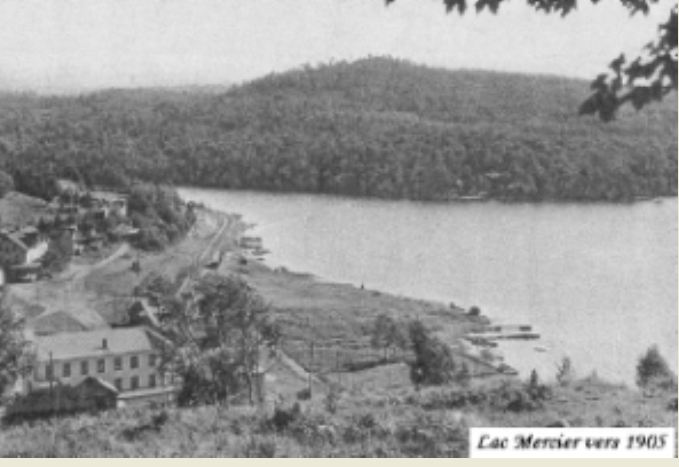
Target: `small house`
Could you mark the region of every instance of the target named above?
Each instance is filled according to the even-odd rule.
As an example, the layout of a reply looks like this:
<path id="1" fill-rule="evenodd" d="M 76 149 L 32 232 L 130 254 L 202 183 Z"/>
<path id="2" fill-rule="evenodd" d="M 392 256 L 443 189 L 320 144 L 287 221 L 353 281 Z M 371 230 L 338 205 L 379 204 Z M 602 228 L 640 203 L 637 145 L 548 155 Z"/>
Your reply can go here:
<path id="1" fill-rule="evenodd" d="M 61 178 L 54 181 L 54 186 L 59 196 L 67 196 L 77 197 L 82 193 L 82 189 L 78 183 L 68 179 Z"/>
<path id="2" fill-rule="evenodd" d="M 97 212 L 101 212 L 104 217 L 108 217 L 109 214 L 114 214 L 120 217 L 127 217 L 127 210 L 128 200 L 126 195 L 120 193 L 107 191 L 93 191 L 89 193 L 96 207 Z"/>
<path id="3" fill-rule="evenodd" d="M 131 241 L 135 239 L 139 236 L 140 230 L 129 225 L 125 224 L 119 224 L 109 233 L 113 238 Z"/>
<path id="4" fill-rule="evenodd" d="M 90 376 L 74 386 L 55 383 L 35 390 L 29 393 L 18 396 L 8 405 L 5 416 L 5 421 L 11 422 L 35 419 L 54 415 L 73 414 L 85 411 L 93 412 L 95 411 L 116 408 L 118 401 L 119 391 L 113 386 L 100 378 Z"/>
<path id="5" fill-rule="evenodd" d="M 48 243 L 45 237 L 34 227 L 27 227 L 14 231 L 0 231 L 0 263 L 14 280 L 22 276 L 27 275 L 32 278 L 40 271 L 41 267 L 40 261 L 48 250 Z"/>

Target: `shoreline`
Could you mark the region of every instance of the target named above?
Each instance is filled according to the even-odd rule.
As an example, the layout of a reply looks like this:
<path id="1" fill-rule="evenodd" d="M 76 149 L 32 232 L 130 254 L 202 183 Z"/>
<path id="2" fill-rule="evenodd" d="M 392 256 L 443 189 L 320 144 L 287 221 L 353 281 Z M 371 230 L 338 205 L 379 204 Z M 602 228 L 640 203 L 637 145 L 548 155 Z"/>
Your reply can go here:
<path id="1" fill-rule="evenodd" d="M 45 455 L 36 446 L 53 446 L 49 454 L 73 455 L 72 446 L 88 446 L 89 455 L 129 454 L 157 456 L 160 448 L 174 455 L 195 452 L 200 448 L 207 455 L 225 455 L 223 433 L 229 433 L 231 454 L 264 434 L 260 429 L 275 409 L 301 405 L 304 419 L 328 432 L 344 433 L 362 420 L 371 420 L 384 434 L 382 441 L 402 445 L 401 428 L 432 433 L 441 447 L 449 444 L 450 436 L 440 437 L 435 430 L 474 427 L 532 427 L 541 426 L 600 427 L 677 426 L 676 392 L 643 393 L 593 377 L 575 378 L 568 385 L 548 384 L 549 394 L 546 399 L 508 410 L 512 397 L 526 393 L 527 383 L 507 375 L 473 378 L 465 385 L 454 382 L 445 385 L 414 388 L 410 380 L 406 361 L 353 368 L 338 368 L 335 351 L 325 352 L 319 341 L 312 362 L 303 358 L 309 348 L 302 347 L 301 358 L 286 349 L 270 362 L 267 372 L 267 398 L 265 407 L 249 407 L 237 401 L 225 411 L 221 406 L 171 407 L 164 409 L 171 415 L 168 427 L 147 434 L 136 440 L 120 439 L 121 428 L 138 427 L 146 419 L 157 413 L 156 409 L 122 409 L 99 415 L 75 415 L 62 419 L 60 440 L 67 438 L 74 442 L 56 444 L 51 428 L 38 425 L 9 427 L 2 432 L 0 455 Z M 352 284 L 318 283 L 311 274 L 281 269 L 277 271 L 248 256 L 245 266 L 238 261 L 243 253 L 236 239 L 244 233 L 242 217 L 220 210 L 210 209 L 200 216 L 204 228 L 198 228 L 179 244 L 158 256 L 147 257 L 148 271 L 167 272 L 170 265 L 198 257 L 187 253 L 205 252 L 199 257 L 209 259 L 217 248 L 227 250 L 215 272 L 243 274 L 244 278 L 267 296 L 278 296 L 276 316 L 287 319 L 286 327 L 319 337 L 331 335 L 324 343 L 341 342 L 345 357 L 352 352 L 358 358 L 366 348 L 352 347 L 356 342 L 341 341 L 342 334 L 353 336 L 354 331 L 363 332 L 364 313 L 378 313 L 384 305 L 402 307 L 391 311 L 397 314 L 420 310 L 422 319 L 443 327 L 469 324 L 470 317 L 450 310 L 438 303 L 356 288 Z M 338 443 L 324 444 L 311 455 L 353 455 L 365 447 L 362 438 L 340 438 Z M 287 432 L 275 434 L 279 442 L 276 455 L 293 456 L 308 444 Z M 102 281 L 122 273 L 129 277 L 129 258 L 121 257 L 95 273 Z M 176 443 L 178 432 L 189 443 Z M 27 437 L 40 440 L 39 444 L 26 442 Z M 83 431 L 84 426 L 97 427 L 95 431 Z M 204 426 L 197 436 L 187 435 Z M 466 450 L 464 436 L 459 445 Z M 287 345 L 294 352 L 294 340 Z M 334 403 L 331 413 L 328 403 Z"/>
<path id="2" fill-rule="evenodd" d="M 665 234 L 671 229 L 653 228 L 647 235 L 634 229 L 611 230 L 610 226 L 637 220 L 665 226 L 675 217 L 676 199 L 670 199 L 661 204 L 641 203 L 631 207 L 521 206 L 433 207 L 419 214 L 415 205 L 384 204 L 384 214 L 380 201 L 366 205 L 349 201 L 316 200 L 313 196 L 280 197 L 237 192 L 186 190 L 183 195 L 224 211 L 240 211 L 258 225 L 246 235 L 263 236 L 271 253 L 264 262 L 274 268 L 278 265 L 312 273 L 319 282 L 359 284 L 383 292 L 445 303 L 452 301 L 464 308 L 477 304 L 494 324 L 530 323 L 543 335 L 539 347 L 500 343 L 506 358 L 518 363 L 522 375 L 527 376 L 533 368 L 550 378 L 563 357 L 570 357 L 582 376 L 595 371 L 606 379 L 635 387 L 634 366 L 639 356 L 652 344 L 658 344 L 671 365 L 676 364 L 676 339 L 667 340 L 667 331 L 677 320 L 665 312 L 676 308 L 676 301 L 669 303 L 672 266 L 657 252 L 676 251 Z M 621 323 L 636 321 L 639 312 L 633 304 L 651 292 L 655 292 L 644 302 L 659 306 L 663 312 L 657 320 L 640 322 L 638 338 Z M 582 278 L 593 272 L 597 288 L 589 290 Z M 664 273 L 658 278 L 652 277 L 644 264 L 652 264 Z M 648 253 L 648 262 L 635 263 L 636 250 Z M 529 274 L 533 266 L 547 274 L 544 278 Z M 607 337 L 609 326 L 614 326 L 620 338 Z M 620 268 L 610 268 L 617 257 L 626 259 Z M 399 235 L 381 233 L 380 225 L 385 225 Z M 540 256 L 531 261 L 531 240 Z M 596 332 L 578 332 L 589 324 L 596 327 Z M 605 323 L 621 315 L 626 321 L 610 324 Z M 422 235 L 430 235 L 432 242 L 418 243 Z M 427 233 L 433 225 L 441 225 L 441 229 Z M 406 215 L 415 222 L 393 218 Z M 492 219 L 497 214 L 504 221 L 499 224 Z M 634 286 L 622 290 L 623 280 Z M 600 311 L 588 317 L 589 307 Z M 563 277 L 559 271 L 564 269 L 573 272 Z M 459 236 L 450 229 L 462 228 Z M 650 242 L 651 234 L 661 242 Z M 592 243 L 581 243 L 591 236 Z M 550 227 L 553 220 L 559 229 Z M 532 220 L 537 227 L 529 229 Z"/>
<path id="3" fill-rule="evenodd" d="M 405 360 L 407 351 L 383 362 L 381 350 L 372 348 L 369 343 L 369 332 L 375 318 L 381 314 L 387 314 L 404 325 L 412 320 L 419 319 L 450 347 L 458 361 L 462 361 L 472 368 L 472 377 L 518 377 L 518 372 L 505 363 L 503 354 L 486 346 L 475 346 L 467 340 L 467 333 L 482 332 L 493 323 L 486 315 L 472 316 L 464 309 L 451 303 L 390 293 L 363 287 L 352 283 L 328 280 L 309 272 L 294 271 L 283 265 L 269 265 L 263 256 L 252 255 L 252 249 L 240 246 L 240 239 L 223 238 L 218 243 L 228 242 L 234 247 L 215 270 L 219 274 L 238 273 L 271 304 L 277 319 L 282 322 L 285 352 L 305 369 L 320 373 L 341 373 L 350 368 L 374 367 Z M 226 217 L 237 224 L 236 230 L 242 237 L 253 225 L 245 221 L 241 214 L 206 207 L 207 212 Z M 244 257 L 246 264 L 241 264 Z"/>
<path id="4" fill-rule="evenodd" d="M 360 285 L 351 281 L 339 281 L 322 277 L 312 272 L 291 270 L 285 264 L 269 263 L 267 258 L 248 256 L 249 262 L 256 264 L 254 273 L 250 274 L 254 281 L 254 285 L 260 284 L 269 289 L 265 296 L 270 297 L 273 305 L 277 306 L 280 289 L 289 285 L 292 289 L 310 289 L 321 290 L 320 295 L 332 296 L 337 295 L 339 289 L 347 289 L 345 295 L 349 303 L 345 307 L 333 305 L 334 310 L 345 311 L 351 314 L 352 303 L 360 299 L 359 293 L 372 294 L 407 305 L 415 303 L 422 308 L 420 312 L 431 324 L 430 328 L 438 330 L 441 323 L 436 319 L 446 314 L 450 315 L 450 302 L 422 297 L 416 297 L 370 288 L 360 289 Z M 516 323 L 510 319 L 494 320 L 491 315 L 483 314 L 484 323 L 467 319 L 465 309 L 455 304 L 454 313 L 457 317 L 443 316 L 444 323 L 440 333 L 444 341 L 453 347 L 461 347 L 476 357 L 488 349 L 494 354 L 494 364 L 504 363 L 512 367 L 515 361 L 524 362 L 524 357 L 533 358 L 537 363 L 521 368 L 521 362 L 516 370 L 520 379 L 527 379 L 532 368 L 536 368 L 541 379 L 545 381 L 554 382 L 557 367 L 562 361 L 559 355 L 563 354 L 558 347 L 549 347 L 545 350 L 544 338 L 541 334 L 538 340 L 515 339 L 510 340 L 500 339 L 493 342 L 493 347 L 487 346 L 485 342 L 469 342 L 466 335 L 469 331 L 473 334 L 476 330 L 450 333 L 446 330 L 453 320 L 460 322 L 466 322 L 465 326 L 504 326 Z M 235 217 L 247 231 L 257 226 L 245 220 L 242 214 L 211 208 L 214 212 Z M 637 389 L 633 382 L 619 379 L 603 377 L 602 380 L 613 385 L 623 385 L 633 391 Z M 417 318 L 417 312 L 410 310 L 398 315 L 405 320 Z M 580 377 L 595 376 L 601 380 L 596 369 L 588 369 L 579 374 Z M 282 309 L 298 306 L 295 302 L 285 298 Z M 299 313 L 305 317 L 310 314 L 307 309 Z M 534 327 L 534 322 L 519 323 Z M 297 319 L 297 324 L 305 325 L 304 320 Z M 277 283 L 276 288 L 269 285 L 272 281 Z M 370 325 L 364 321 L 362 328 Z M 538 328 L 536 331 L 541 333 L 542 329 Z M 270 277 L 278 275 L 275 280 Z M 239 253 L 244 250 L 238 247 Z"/>
<path id="5" fill-rule="evenodd" d="M 235 188 L 208 186 L 204 187 L 193 185 L 180 185 L 176 187 L 179 191 L 184 190 L 195 190 L 221 192 L 254 193 L 275 196 L 299 197 L 310 196 L 332 198 L 349 201 L 409 203 L 432 205 L 442 205 L 475 206 L 481 204 L 520 205 L 531 205 L 535 206 L 558 205 L 594 206 L 598 205 L 626 207 L 648 203 L 658 204 L 670 200 L 679 199 L 679 194 L 666 194 L 636 197 L 628 200 L 584 199 L 565 199 L 515 200 L 489 197 L 477 199 L 456 198 L 435 200 L 403 198 L 384 198 L 376 196 L 366 196 L 335 193 L 304 191 L 280 191 L 251 188 Z"/>

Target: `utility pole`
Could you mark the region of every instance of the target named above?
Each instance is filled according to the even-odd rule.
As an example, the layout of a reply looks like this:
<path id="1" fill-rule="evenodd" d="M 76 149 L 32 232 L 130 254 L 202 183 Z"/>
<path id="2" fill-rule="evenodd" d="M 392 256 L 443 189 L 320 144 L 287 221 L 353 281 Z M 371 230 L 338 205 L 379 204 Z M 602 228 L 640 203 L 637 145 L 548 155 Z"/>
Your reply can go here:
<path id="1" fill-rule="evenodd" d="M 309 356 L 308 373 L 308 388 L 310 397 L 311 397 L 312 391 L 312 374 L 313 370 L 314 348 L 314 342 L 313 339 L 310 343 L 310 347 L 309 348 L 310 352 Z"/>
<path id="2" fill-rule="evenodd" d="M 52 406 L 52 413 L 56 412 L 55 411 L 54 391 L 53 387 L 54 371 L 53 358 L 53 354 L 51 350 L 49 353 L 49 364 L 48 368 L 49 378 L 49 385 L 50 399 Z"/>

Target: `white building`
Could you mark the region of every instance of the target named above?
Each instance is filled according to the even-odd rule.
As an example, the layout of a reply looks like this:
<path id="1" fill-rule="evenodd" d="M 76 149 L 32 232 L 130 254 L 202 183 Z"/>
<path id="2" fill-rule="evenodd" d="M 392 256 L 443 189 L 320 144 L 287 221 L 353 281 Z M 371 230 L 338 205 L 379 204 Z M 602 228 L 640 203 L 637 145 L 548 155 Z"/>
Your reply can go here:
<path id="1" fill-rule="evenodd" d="M 24 391 L 28 392 L 52 384 L 61 384 L 75 386 L 91 376 L 95 377 L 114 386 L 119 393 L 118 400 L 120 405 L 142 401 L 160 401 L 165 402 L 173 400 L 175 389 L 169 376 L 160 371 L 160 346 L 165 345 L 162 337 L 145 327 L 136 327 L 56 334 L 47 336 L 38 336 L 33 339 L 36 359 L 33 372 L 24 384 Z"/>

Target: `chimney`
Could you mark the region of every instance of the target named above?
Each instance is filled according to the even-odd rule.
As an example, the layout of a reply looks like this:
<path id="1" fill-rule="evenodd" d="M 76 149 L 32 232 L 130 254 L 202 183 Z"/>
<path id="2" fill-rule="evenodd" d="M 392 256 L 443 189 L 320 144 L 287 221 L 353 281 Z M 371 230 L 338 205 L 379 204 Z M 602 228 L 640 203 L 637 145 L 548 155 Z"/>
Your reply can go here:
<path id="1" fill-rule="evenodd" d="M 106 338 L 103 338 L 102 341 L 102 349 L 108 349 L 108 343 Z"/>

